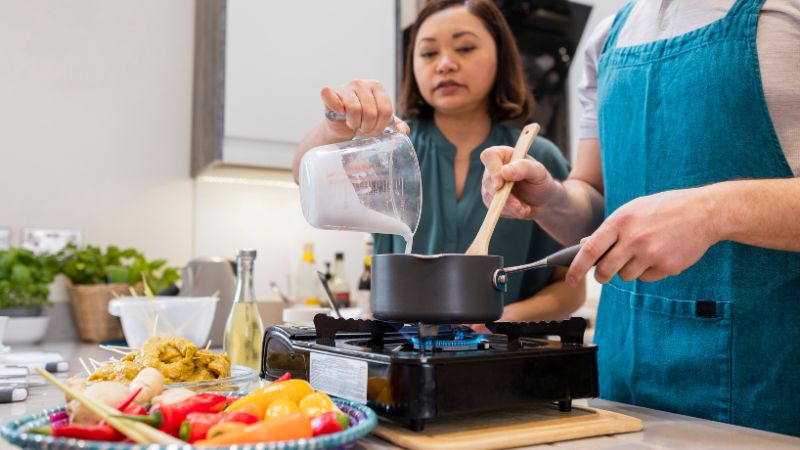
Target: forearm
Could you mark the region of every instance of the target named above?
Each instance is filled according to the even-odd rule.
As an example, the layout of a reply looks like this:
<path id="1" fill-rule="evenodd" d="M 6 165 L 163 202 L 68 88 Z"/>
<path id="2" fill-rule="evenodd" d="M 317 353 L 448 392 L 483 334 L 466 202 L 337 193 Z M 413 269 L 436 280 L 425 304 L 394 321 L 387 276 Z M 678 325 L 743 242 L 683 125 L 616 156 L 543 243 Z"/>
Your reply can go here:
<path id="1" fill-rule="evenodd" d="M 719 240 L 728 240 L 750 245 L 788 251 L 800 251 L 800 178 L 785 179 L 740 180 L 717 183 L 704 187 L 709 213 L 714 225 Z"/>
<path id="2" fill-rule="evenodd" d="M 299 143 L 295 151 L 292 164 L 292 171 L 295 183 L 299 183 L 299 170 L 300 162 L 304 154 L 311 149 L 318 146 L 329 144 L 341 141 L 342 139 L 330 135 L 330 134 L 323 120 L 315 126 Z"/>
<path id="3" fill-rule="evenodd" d="M 559 320 L 564 319 L 584 304 L 586 295 L 585 282 L 580 283 L 575 287 L 568 285 L 564 280 L 565 269 L 559 268 L 555 274 L 553 282 L 531 297 L 509 305 L 505 307 L 500 321 L 515 322 Z"/>
<path id="4" fill-rule="evenodd" d="M 554 198 L 548 206 L 542 209 L 535 219 L 538 224 L 556 240 L 563 245 L 567 246 L 577 244 L 582 238 L 591 234 L 602 222 L 604 218 L 604 199 L 602 194 L 590 184 L 580 179 L 571 178 L 559 184 Z"/>

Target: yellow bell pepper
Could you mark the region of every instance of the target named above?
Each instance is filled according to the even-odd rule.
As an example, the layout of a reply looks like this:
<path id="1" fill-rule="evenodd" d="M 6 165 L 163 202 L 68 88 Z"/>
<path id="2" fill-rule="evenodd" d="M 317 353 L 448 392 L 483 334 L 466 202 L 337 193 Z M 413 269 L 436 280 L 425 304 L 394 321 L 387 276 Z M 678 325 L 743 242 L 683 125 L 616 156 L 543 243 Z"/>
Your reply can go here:
<path id="1" fill-rule="evenodd" d="M 300 410 L 306 417 L 310 418 L 315 417 L 324 413 L 334 411 L 339 411 L 338 409 L 328 395 L 321 391 L 317 391 L 303 397 L 299 404 Z"/>
<path id="2" fill-rule="evenodd" d="M 288 398 L 279 398 L 274 401 L 268 406 L 264 416 L 266 420 L 301 412 L 296 402 Z"/>
<path id="3" fill-rule="evenodd" d="M 299 379 L 293 379 L 279 382 L 275 382 L 253 391 L 247 395 L 239 399 L 227 407 L 225 411 L 230 412 L 236 411 L 242 409 L 245 405 L 254 404 L 258 406 L 261 411 L 266 411 L 267 407 L 274 401 L 280 398 L 287 398 L 295 402 L 299 402 L 304 397 L 313 392 L 313 389 L 307 381 Z"/>

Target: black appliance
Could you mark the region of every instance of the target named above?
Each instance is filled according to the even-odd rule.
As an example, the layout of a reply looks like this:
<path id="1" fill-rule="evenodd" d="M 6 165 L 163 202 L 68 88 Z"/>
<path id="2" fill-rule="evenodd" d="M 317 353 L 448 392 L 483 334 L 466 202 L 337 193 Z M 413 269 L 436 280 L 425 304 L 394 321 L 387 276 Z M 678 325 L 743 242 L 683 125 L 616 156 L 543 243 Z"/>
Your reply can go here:
<path id="1" fill-rule="evenodd" d="M 491 323 L 486 325 L 493 334 L 476 334 L 469 329 L 440 325 L 409 325 L 371 320 L 339 319 L 319 314 L 314 320 L 315 327 L 272 326 L 266 331 L 263 346 L 261 377 L 268 380 L 276 379 L 288 371 L 292 377 L 309 380 L 314 387 L 330 394 L 366 403 L 380 415 L 406 423 L 412 430 L 422 430 L 426 420 L 448 415 L 496 410 L 538 402 L 557 402 L 562 411 L 570 411 L 572 399 L 598 396 L 596 346 L 582 344 L 586 321 L 578 317 L 559 322 L 515 323 Z"/>

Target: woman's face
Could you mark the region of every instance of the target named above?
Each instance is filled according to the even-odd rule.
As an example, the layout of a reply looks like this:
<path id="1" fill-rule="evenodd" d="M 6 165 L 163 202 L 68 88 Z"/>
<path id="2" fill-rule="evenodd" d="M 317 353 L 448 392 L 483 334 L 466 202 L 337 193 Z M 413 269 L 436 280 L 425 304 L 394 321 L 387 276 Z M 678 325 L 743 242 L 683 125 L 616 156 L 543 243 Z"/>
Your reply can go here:
<path id="1" fill-rule="evenodd" d="M 414 45 L 414 75 L 423 98 L 439 113 L 456 114 L 481 108 L 488 109 L 488 97 L 494 85 L 497 69 L 497 52 L 494 40 L 479 18 L 471 13 L 464 6 L 457 6 L 440 11 L 427 18 L 420 27 Z"/>

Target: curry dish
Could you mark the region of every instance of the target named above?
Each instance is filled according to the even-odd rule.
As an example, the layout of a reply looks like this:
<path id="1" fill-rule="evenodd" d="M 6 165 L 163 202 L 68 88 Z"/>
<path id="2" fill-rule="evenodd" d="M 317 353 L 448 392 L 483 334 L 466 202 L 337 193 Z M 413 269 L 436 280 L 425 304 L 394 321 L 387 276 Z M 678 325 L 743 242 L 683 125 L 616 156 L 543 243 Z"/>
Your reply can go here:
<path id="1" fill-rule="evenodd" d="M 230 373 L 230 358 L 225 354 L 216 354 L 208 350 L 200 349 L 190 340 L 176 337 L 151 337 L 143 345 L 141 350 L 129 353 L 120 360 L 104 364 L 88 377 L 88 381 L 113 381 L 128 382 L 135 378 L 142 369 L 149 367 L 159 370 L 164 376 L 166 382 L 185 382 L 211 380 L 228 377 Z"/>

